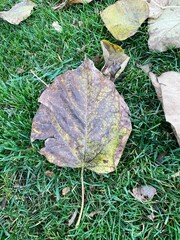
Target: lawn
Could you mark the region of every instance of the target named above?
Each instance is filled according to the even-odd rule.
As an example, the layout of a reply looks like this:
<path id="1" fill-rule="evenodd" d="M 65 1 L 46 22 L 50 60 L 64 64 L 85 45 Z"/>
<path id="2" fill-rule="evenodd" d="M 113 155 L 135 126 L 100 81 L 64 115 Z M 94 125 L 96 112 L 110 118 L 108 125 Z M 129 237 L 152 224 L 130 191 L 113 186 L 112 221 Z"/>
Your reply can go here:
<path id="1" fill-rule="evenodd" d="M 115 2 L 115 0 L 95 1 L 88 5 L 82 5 L 78 4 L 55 12 L 51 9 L 58 1 L 52 1 L 34 0 L 37 6 L 32 15 L 18 26 L 14 26 L 0 19 L 0 160 L 0 239 L 21 240 L 57 240 L 61 239 L 66 240 L 74 239 L 121 240 L 178 240 L 180 235 L 179 214 L 179 201 L 178 190 L 180 186 L 178 177 L 171 177 L 174 173 L 178 172 L 180 156 L 180 150 L 170 124 L 166 122 L 162 108 L 149 78 L 137 65 L 151 63 L 153 72 L 159 75 L 166 71 L 179 71 L 180 51 L 175 48 L 163 53 L 150 52 L 147 45 L 148 35 L 146 21 L 135 35 L 124 42 L 116 41 L 107 30 L 98 13 L 109 5 Z M 133 130 L 116 171 L 112 173 L 99 175 L 88 170 L 84 172 L 85 190 L 85 206 L 83 216 L 79 228 L 75 229 L 75 223 L 69 228 L 67 224 L 75 210 L 80 208 L 81 200 L 81 169 L 59 168 L 49 163 L 39 152 L 44 143 L 37 141 L 31 145 L 30 138 L 32 120 L 38 108 L 38 97 L 45 88 L 44 84 L 32 74 L 31 70 L 49 85 L 55 77 L 70 69 L 77 68 L 86 56 L 95 61 L 97 68 L 101 69 L 104 60 L 96 61 L 98 57 L 103 55 L 100 45 L 102 38 L 122 46 L 131 58 L 127 67 L 117 80 L 116 85 L 118 92 L 122 94 L 130 109 Z M 131 196 L 130 191 L 139 185 L 150 185 L 156 188 L 157 193 L 152 200 L 142 203 Z M 1 0 L 0 11 L 8 9 L 18 1 Z M 52 23 L 57 20 L 64 30 L 60 34 L 52 28 Z M 71 187 L 71 192 L 62 197 L 63 187 Z M 89 213 L 98 210 L 105 211 L 90 218 Z M 46 171 L 55 172 L 53 177 L 46 176 Z M 155 217 L 153 221 L 147 217 L 154 211 Z"/>

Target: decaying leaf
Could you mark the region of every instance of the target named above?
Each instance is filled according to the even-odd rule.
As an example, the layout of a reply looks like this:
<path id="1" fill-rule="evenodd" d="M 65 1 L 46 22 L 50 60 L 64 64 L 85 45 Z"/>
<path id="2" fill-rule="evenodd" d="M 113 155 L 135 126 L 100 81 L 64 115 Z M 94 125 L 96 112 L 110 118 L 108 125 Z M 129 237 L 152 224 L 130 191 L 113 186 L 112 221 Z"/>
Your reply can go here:
<path id="1" fill-rule="evenodd" d="M 55 175 L 55 173 L 51 171 L 47 170 L 45 173 L 46 176 L 50 178 L 53 178 Z"/>
<path id="2" fill-rule="evenodd" d="M 143 186 L 136 188 L 133 189 L 132 192 L 130 192 L 132 196 L 142 202 L 144 202 L 148 200 L 153 198 L 156 193 L 156 189 L 153 187 L 149 185 L 144 185 L 146 186 Z"/>
<path id="3" fill-rule="evenodd" d="M 142 23 L 146 20 L 149 15 L 149 8 L 148 3 L 144 0 L 120 0 L 113 4 L 111 5 L 101 12 L 101 17 L 105 24 L 107 28 L 116 39 L 120 40 L 124 40 L 133 35 L 134 35 Z"/>
<path id="4" fill-rule="evenodd" d="M 89 214 L 88 215 L 89 217 L 93 217 L 98 214 L 99 214 L 103 215 L 104 213 L 104 211 L 99 210 L 95 210 L 97 211 L 92 212 Z"/>
<path id="5" fill-rule="evenodd" d="M 172 0 L 150 0 L 148 1 L 149 5 L 149 18 L 153 18 L 154 19 L 159 17 L 162 13 L 164 9 L 164 7 L 170 5 L 170 4 Z"/>
<path id="6" fill-rule="evenodd" d="M 170 4 L 174 7 L 169 7 L 164 9 L 160 17 L 156 19 L 150 19 L 149 22 L 149 37 L 148 44 L 150 49 L 162 52 L 167 50 L 167 49 L 172 47 L 179 48 L 180 46 L 180 1 L 178 0 L 172 0 Z M 174 6 L 177 6 L 177 8 L 175 7 Z"/>
<path id="7" fill-rule="evenodd" d="M 137 67 L 141 69 L 144 73 L 149 74 L 150 70 L 151 64 L 149 64 L 141 65 L 137 64 Z"/>
<path id="8" fill-rule="evenodd" d="M 59 4 L 55 7 L 53 9 L 55 10 L 64 8 L 64 7 L 69 5 L 81 3 L 82 4 L 86 4 L 91 2 L 94 0 L 65 0 L 65 2 Z"/>
<path id="9" fill-rule="evenodd" d="M 161 75 L 162 76 L 157 77 L 155 74 L 151 73 L 149 74 L 152 82 L 154 86 L 159 99 L 162 103 L 166 119 L 173 127 L 174 132 L 176 136 L 177 140 L 180 146 L 180 73 L 171 71 L 170 72 L 166 72 Z"/>
<path id="10" fill-rule="evenodd" d="M 154 221 L 155 217 L 154 213 L 152 212 L 151 214 L 146 217 L 148 218 L 152 221 Z"/>
<path id="11" fill-rule="evenodd" d="M 52 24 L 53 27 L 56 31 L 61 33 L 62 32 L 62 28 L 59 24 L 58 21 L 56 21 L 52 23 Z"/>
<path id="12" fill-rule="evenodd" d="M 20 24 L 20 22 L 26 19 L 30 16 L 31 12 L 36 5 L 36 4 L 29 0 L 24 0 L 24 1 L 19 3 L 15 5 L 8 11 L 1 11 L 0 14 L 0 18 L 7 21 L 12 24 L 16 25 Z"/>
<path id="13" fill-rule="evenodd" d="M 106 79 L 99 70 L 96 69 L 92 61 L 87 59 L 81 66 L 74 70 L 65 73 L 57 77 L 54 81 L 42 94 L 39 99 L 40 106 L 33 120 L 31 136 L 31 141 L 38 139 L 45 140 L 45 147 L 39 152 L 46 157 L 48 161 L 59 166 L 76 168 L 80 167 L 89 169 L 98 173 L 108 173 L 114 171 L 119 161 L 124 149 L 126 143 L 131 131 L 131 123 L 129 117 L 129 110 L 123 99 L 116 90 L 114 83 Z"/>
<path id="14" fill-rule="evenodd" d="M 119 46 L 115 44 L 113 44 L 106 40 L 102 40 L 101 42 L 101 46 L 103 51 L 103 55 L 105 60 L 105 64 L 102 69 L 101 72 L 110 80 L 114 82 L 116 78 L 120 75 L 125 68 L 130 58 L 129 56 L 125 54 L 123 49 Z"/>
<path id="15" fill-rule="evenodd" d="M 69 193 L 71 189 L 69 188 L 71 187 L 66 187 L 62 189 L 62 195 L 64 196 Z"/>
<path id="16" fill-rule="evenodd" d="M 180 171 L 176 173 L 170 176 L 174 177 L 180 177 Z"/>
<path id="17" fill-rule="evenodd" d="M 77 208 L 68 222 L 68 226 L 70 227 L 74 222 L 76 218 L 78 212 Z"/>

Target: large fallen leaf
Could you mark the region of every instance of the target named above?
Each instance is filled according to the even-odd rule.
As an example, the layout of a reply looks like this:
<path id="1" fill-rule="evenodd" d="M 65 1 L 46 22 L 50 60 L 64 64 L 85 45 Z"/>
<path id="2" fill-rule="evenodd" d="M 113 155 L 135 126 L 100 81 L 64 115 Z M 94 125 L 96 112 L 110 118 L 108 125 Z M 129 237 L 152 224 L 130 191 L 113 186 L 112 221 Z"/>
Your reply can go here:
<path id="1" fill-rule="evenodd" d="M 137 187 L 139 188 L 134 188 L 131 193 L 132 196 L 142 202 L 144 202 L 148 200 L 153 198 L 156 193 L 156 189 L 153 187 L 149 185 L 144 185 L 146 186 Z"/>
<path id="2" fill-rule="evenodd" d="M 162 13 L 164 9 L 164 7 L 168 6 L 168 4 L 169 6 L 172 0 L 147 0 L 149 4 L 149 18 L 158 18 Z"/>
<path id="3" fill-rule="evenodd" d="M 30 16 L 31 12 L 36 5 L 36 4 L 29 0 L 24 0 L 24 1 L 19 3 L 14 6 L 8 11 L 1 11 L 0 14 L 0 18 L 7 21 L 12 24 L 17 25 L 22 21 L 26 19 Z"/>
<path id="4" fill-rule="evenodd" d="M 163 73 L 160 77 L 158 77 L 154 74 L 152 72 L 149 74 L 152 82 L 155 88 L 158 97 L 162 103 L 166 119 L 173 127 L 174 132 L 176 136 L 177 140 L 180 146 L 180 73 L 171 71 Z"/>
<path id="5" fill-rule="evenodd" d="M 68 5 L 76 4 L 81 3 L 82 4 L 86 4 L 91 2 L 94 0 L 65 0 L 65 1 L 59 4 L 55 7 L 53 8 L 54 10 L 61 9 Z"/>
<path id="6" fill-rule="evenodd" d="M 120 40 L 124 40 L 133 35 L 134 35 L 142 23 L 146 20 L 149 15 L 149 10 L 148 3 L 144 0 L 120 0 L 113 4 L 108 7 L 102 12 L 101 13 L 102 20 L 103 20 L 107 28 L 116 39 Z"/>
<path id="7" fill-rule="evenodd" d="M 113 44 L 106 40 L 102 40 L 101 42 L 101 46 L 103 51 L 103 55 L 105 60 L 105 64 L 102 69 L 101 72 L 110 80 L 114 82 L 116 78 L 120 75 L 125 68 L 130 58 L 129 56 L 125 54 L 123 49 L 119 46 L 115 44 Z"/>
<path id="8" fill-rule="evenodd" d="M 45 148 L 41 149 L 40 153 L 46 157 L 48 161 L 62 167 L 83 168 L 87 168 L 98 173 L 106 173 L 114 171 L 122 154 L 131 130 L 131 123 L 129 117 L 129 110 L 123 99 L 116 90 L 114 83 L 106 79 L 99 70 L 96 69 L 92 61 L 86 59 L 83 64 L 75 70 L 69 71 L 57 77 L 54 81 L 42 94 L 38 100 L 41 104 L 33 120 L 31 137 L 31 141 L 38 139 L 45 140 Z"/>
<path id="9" fill-rule="evenodd" d="M 149 22 L 149 37 L 148 44 L 150 49 L 162 52 L 167 50 L 172 47 L 179 48 L 180 46 L 180 0 L 172 0 L 171 3 L 172 7 L 168 6 L 170 7 L 165 8 L 160 17 L 156 19 L 150 19 Z"/>

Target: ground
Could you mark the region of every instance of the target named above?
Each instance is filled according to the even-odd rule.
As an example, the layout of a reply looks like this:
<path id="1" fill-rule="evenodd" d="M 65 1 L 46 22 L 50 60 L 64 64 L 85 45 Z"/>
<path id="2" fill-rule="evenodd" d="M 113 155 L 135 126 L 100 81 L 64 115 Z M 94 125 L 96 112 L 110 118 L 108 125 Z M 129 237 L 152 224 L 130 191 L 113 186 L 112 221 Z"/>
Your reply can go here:
<path id="1" fill-rule="evenodd" d="M 175 178 L 171 176 L 178 171 L 180 152 L 170 124 L 166 122 L 162 108 L 148 77 L 136 64 L 152 63 L 152 71 L 159 75 L 163 72 L 173 70 L 178 72 L 179 50 L 172 49 L 162 53 L 149 51 L 147 44 L 148 34 L 146 21 L 134 36 L 123 42 L 116 41 L 107 30 L 98 13 L 116 0 L 98 1 L 94 0 L 91 4 L 82 6 L 78 4 L 56 12 L 51 9 L 58 1 L 51 1 L 33 0 L 38 4 L 32 15 L 18 26 L 14 26 L 4 21 L 0 20 L 0 113 L 0 235 L 0 239 L 20 240 L 81 239 L 114 240 L 143 240 L 166 239 L 178 240 L 180 235 L 178 200 L 178 177 Z M 74 225 L 68 228 L 67 223 L 74 211 L 80 207 L 81 197 L 80 169 L 59 168 L 49 163 L 38 153 L 43 144 L 37 141 L 32 146 L 30 138 L 32 119 L 38 108 L 38 98 L 45 87 L 32 73 L 31 69 L 49 85 L 56 76 L 79 66 L 86 56 L 93 60 L 102 55 L 100 42 L 103 38 L 122 46 L 131 58 L 129 64 L 116 83 L 117 90 L 122 94 L 130 109 L 133 129 L 122 158 L 115 172 L 105 175 L 98 175 L 88 170 L 84 172 L 85 186 L 85 206 L 81 224 L 77 230 Z M 151 185 L 156 188 L 157 194 L 152 200 L 142 203 L 132 197 L 129 191 L 140 185 Z M 1 0 L 0 11 L 11 8 L 17 1 Z M 52 28 L 53 21 L 58 21 L 63 30 L 61 34 L 57 32 Z M 70 187 L 72 191 L 63 197 L 61 192 L 64 187 Z M 104 211 L 103 215 L 97 214 L 92 218 L 87 215 L 96 210 Z M 46 170 L 53 171 L 55 175 L 51 178 L 45 175 Z M 103 59 L 95 63 L 98 69 L 103 66 Z M 155 217 L 153 221 L 148 218 L 153 209 Z"/>

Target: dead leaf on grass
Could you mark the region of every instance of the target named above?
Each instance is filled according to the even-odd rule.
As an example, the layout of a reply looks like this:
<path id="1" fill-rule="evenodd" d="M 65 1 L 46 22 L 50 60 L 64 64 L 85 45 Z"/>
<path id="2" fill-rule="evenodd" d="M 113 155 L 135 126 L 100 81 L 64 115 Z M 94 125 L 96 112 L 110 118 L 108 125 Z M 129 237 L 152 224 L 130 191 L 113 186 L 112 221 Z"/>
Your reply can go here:
<path id="1" fill-rule="evenodd" d="M 0 18 L 1 18 L 12 24 L 16 25 L 20 24 L 20 22 L 26 19 L 30 16 L 31 12 L 36 5 L 36 4 L 29 0 L 24 0 L 24 1 L 19 3 L 15 5 L 8 11 L 1 11 L 0 14 Z"/>
<path id="2" fill-rule="evenodd" d="M 95 210 L 97 211 L 94 211 L 87 215 L 90 217 L 93 217 L 98 214 L 99 214 L 103 215 L 104 213 L 104 211 L 99 210 Z"/>
<path id="3" fill-rule="evenodd" d="M 149 74 L 151 65 L 149 62 L 149 64 L 141 65 L 137 64 L 137 67 L 141 69 L 144 73 Z"/>
<path id="4" fill-rule="evenodd" d="M 101 17 L 105 24 L 107 28 L 116 39 L 120 40 L 124 40 L 133 35 L 137 32 L 138 29 L 144 21 L 148 18 L 149 14 L 149 7 L 147 2 L 143 0 L 120 0 L 113 4 L 111 5 L 101 12 Z"/>
<path id="5" fill-rule="evenodd" d="M 151 214 L 146 217 L 148 218 L 152 221 L 154 221 L 155 217 L 154 213 L 152 212 Z"/>
<path id="6" fill-rule="evenodd" d="M 170 176 L 174 177 L 180 177 L 180 171 L 176 173 Z"/>
<path id="7" fill-rule="evenodd" d="M 41 104 L 33 120 L 31 137 L 31 141 L 38 139 L 45 140 L 45 147 L 39 152 L 46 157 L 48 161 L 62 167 L 69 167 L 76 168 L 80 167 L 87 168 L 98 173 L 108 173 L 114 171 L 120 159 L 131 131 L 131 124 L 129 116 L 129 110 L 127 105 L 117 91 L 113 82 L 106 79 L 99 70 L 95 68 L 93 62 L 87 59 L 79 68 L 65 73 L 57 77 L 54 81 L 42 94 L 38 100 Z"/>
<path id="8" fill-rule="evenodd" d="M 160 17 L 156 19 L 149 19 L 148 26 L 149 24 L 149 38 L 148 43 L 149 49 L 154 50 L 161 52 L 168 50 L 168 48 L 174 47 L 175 48 L 179 48 L 180 46 L 180 1 L 178 0 L 172 0 L 170 4 L 171 5 L 173 5 L 173 7 L 169 7 L 164 9 Z"/>
<path id="9" fill-rule="evenodd" d="M 180 73 L 171 71 L 163 73 L 161 76 L 158 77 L 154 74 L 151 71 L 149 75 L 154 86 L 159 99 L 162 103 L 167 123 L 168 122 L 172 124 L 174 133 L 176 137 L 179 144 L 180 146 Z"/>
<path id="10" fill-rule="evenodd" d="M 153 198 L 156 193 L 156 189 L 153 187 L 149 185 L 144 185 L 146 186 L 143 186 L 136 188 L 133 189 L 132 192 L 130 192 L 132 196 L 142 202 L 144 202 L 148 200 Z"/>
<path id="11" fill-rule="evenodd" d="M 51 171 L 47 170 L 45 173 L 46 176 L 50 178 L 53 178 L 55 175 L 55 173 Z"/>
<path id="12" fill-rule="evenodd" d="M 170 4 L 172 0 L 147 0 L 149 5 L 149 18 L 153 18 L 154 19 L 159 17 L 162 13 L 164 9 L 164 7 L 170 5 Z"/>
<path id="13" fill-rule="evenodd" d="M 66 187 L 62 189 L 62 194 L 63 196 L 67 195 L 70 191 L 71 190 L 70 187 Z"/>
<path id="14" fill-rule="evenodd" d="M 103 51 L 104 61 L 105 59 L 105 64 L 102 69 L 101 72 L 110 80 L 114 82 L 116 79 L 122 72 L 125 68 L 130 58 L 129 56 L 125 54 L 123 49 L 119 46 L 115 44 L 113 44 L 106 40 L 102 40 L 101 42 L 101 46 Z"/>
<path id="15" fill-rule="evenodd" d="M 52 8 L 55 10 L 61 9 L 65 7 L 66 6 L 74 4 L 80 4 L 78 3 L 82 4 L 86 4 L 91 2 L 94 0 L 65 0 L 65 2 L 61 3 L 54 7 Z"/>
<path id="16" fill-rule="evenodd" d="M 68 222 L 68 227 L 70 227 L 74 222 L 76 218 L 78 212 L 77 208 Z"/>
<path id="17" fill-rule="evenodd" d="M 62 28 L 59 24 L 58 21 L 56 21 L 52 23 L 53 28 L 58 32 L 61 33 L 62 32 Z"/>

